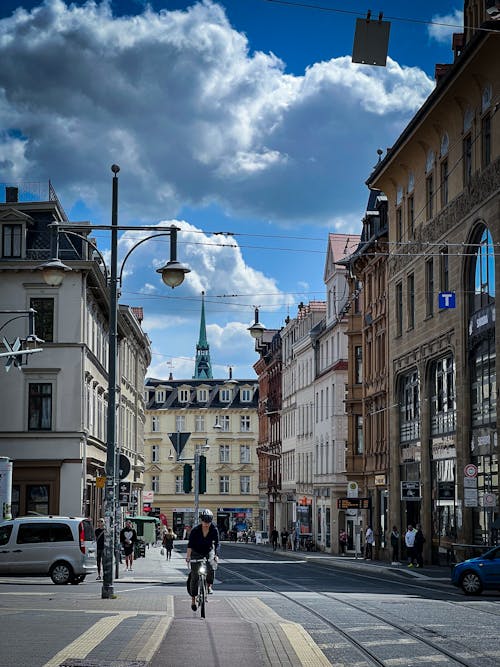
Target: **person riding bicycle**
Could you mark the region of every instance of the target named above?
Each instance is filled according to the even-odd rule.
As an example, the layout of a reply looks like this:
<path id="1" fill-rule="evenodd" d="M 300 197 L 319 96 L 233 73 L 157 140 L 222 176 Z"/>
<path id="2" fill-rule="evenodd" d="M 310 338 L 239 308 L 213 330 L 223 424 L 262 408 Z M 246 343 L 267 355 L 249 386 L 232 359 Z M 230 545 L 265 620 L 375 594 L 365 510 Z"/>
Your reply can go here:
<path id="1" fill-rule="evenodd" d="M 186 564 L 190 565 L 191 560 L 200 560 L 213 554 L 213 559 L 216 563 L 219 547 L 219 535 L 218 530 L 213 523 L 213 512 L 208 509 L 204 509 L 199 512 L 200 523 L 191 530 L 189 537 L 186 556 Z M 191 564 L 191 571 L 188 580 L 188 589 L 192 598 L 191 609 L 196 612 L 196 597 L 198 586 L 198 569 L 199 563 Z M 211 593 L 214 579 L 214 570 L 209 559 L 207 566 L 207 576 L 208 592 Z"/>

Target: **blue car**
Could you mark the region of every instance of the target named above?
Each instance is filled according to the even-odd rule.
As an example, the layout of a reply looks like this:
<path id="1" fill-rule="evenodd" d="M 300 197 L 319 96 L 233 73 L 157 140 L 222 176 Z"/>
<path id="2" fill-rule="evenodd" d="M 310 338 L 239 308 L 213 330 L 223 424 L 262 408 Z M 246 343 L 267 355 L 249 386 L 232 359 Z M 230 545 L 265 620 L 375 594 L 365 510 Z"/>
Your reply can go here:
<path id="1" fill-rule="evenodd" d="M 455 565 L 452 571 L 451 578 L 451 583 L 456 586 L 461 588 L 466 595 L 478 595 L 485 589 L 495 589 L 500 590 L 500 546 L 496 546 L 478 557 L 471 558 Z"/>

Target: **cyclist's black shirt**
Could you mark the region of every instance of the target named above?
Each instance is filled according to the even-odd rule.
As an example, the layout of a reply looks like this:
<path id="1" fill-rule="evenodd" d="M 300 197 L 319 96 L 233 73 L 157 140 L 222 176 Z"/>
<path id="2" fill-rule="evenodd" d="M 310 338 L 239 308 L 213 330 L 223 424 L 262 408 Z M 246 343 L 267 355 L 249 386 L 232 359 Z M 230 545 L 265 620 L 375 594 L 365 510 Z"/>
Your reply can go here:
<path id="1" fill-rule="evenodd" d="M 200 556 L 208 556 L 213 545 L 215 549 L 215 553 L 218 553 L 219 541 L 219 536 L 218 529 L 211 523 L 206 537 L 203 536 L 202 528 L 201 524 L 194 527 L 191 531 L 188 542 L 188 546 L 192 549 L 193 552 Z"/>

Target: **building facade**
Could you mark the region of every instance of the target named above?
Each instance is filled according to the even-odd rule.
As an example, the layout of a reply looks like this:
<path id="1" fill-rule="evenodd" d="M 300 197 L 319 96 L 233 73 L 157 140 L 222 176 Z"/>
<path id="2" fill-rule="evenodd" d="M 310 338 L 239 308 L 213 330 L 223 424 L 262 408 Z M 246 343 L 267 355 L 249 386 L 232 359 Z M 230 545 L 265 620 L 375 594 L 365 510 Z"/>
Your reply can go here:
<path id="1" fill-rule="evenodd" d="M 106 457 L 106 434 L 109 302 L 107 286 L 101 263 L 93 258 L 92 246 L 68 234 L 60 234 L 60 257 L 71 269 L 59 287 L 50 287 L 44 283 L 38 266 L 52 257 L 48 223 L 69 223 L 50 183 L 47 196 L 34 197 L 32 189 L 26 193 L 14 186 L 7 188 L 5 203 L 0 203 L 1 275 L 0 310 L 36 310 L 35 327 L 43 351 L 30 356 L 27 365 L 1 372 L 0 399 L 2 406 L 0 421 L 0 454 L 13 460 L 12 514 L 19 515 L 35 512 L 45 514 L 85 515 L 95 519 L 102 514 L 102 492 L 99 482 L 104 476 Z M 143 390 L 145 371 L 150 361 L 150 344 L 133 309 L 120 305 L 118 316 L 119 346 L 118 375 L 119 379 L 117 439 L 118 447 L 131 460 L 131 470 L 127 479 L 139 494 L 142 488 L 144 407 Z M 27 321 L 19 318 L 7 324 L 8 316 L 1 315 L 2 334 L 9 343 L 27 331 Z"/>
<path id="2" fill-rule="evenodd" d="M 456 62 L 440 71 L 437 87 L 371 175 L 367 184 L 387 195 L 388 207 L 387 281 L 389 334 L 388 405 L 390 441 L 390 522 L 402 527 L 420 521 L 427 536 L 426 557 L 437 562 L 447 558 L 454 543 L 478 544 L 491 543 L 493 523 L 498 514 L 497 346 L 495 308 L 496 287 L 499 280 L 498 248 L 500 228 L 500 71 L 497 64 L 500 47 L 499 21 L 489 20 L 485 2 L 465 2 L 466 36 L 454 36 Z"/>

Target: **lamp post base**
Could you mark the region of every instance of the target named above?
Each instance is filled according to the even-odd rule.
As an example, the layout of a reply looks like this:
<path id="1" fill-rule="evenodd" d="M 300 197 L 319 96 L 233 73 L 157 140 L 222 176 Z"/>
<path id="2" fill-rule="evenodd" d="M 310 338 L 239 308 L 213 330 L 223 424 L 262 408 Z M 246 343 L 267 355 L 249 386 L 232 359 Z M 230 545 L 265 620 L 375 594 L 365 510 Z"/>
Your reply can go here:
<path id="1" fill-rule="evenodd" d="M 101 591 L 101 599 L 116 599 L 117 596 L 114 593 L 114 586 L 110 585 L 103 584 Z"/>

